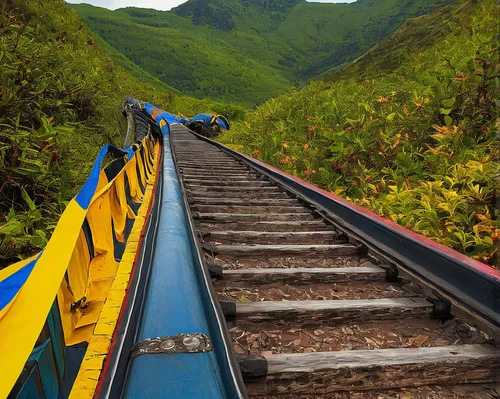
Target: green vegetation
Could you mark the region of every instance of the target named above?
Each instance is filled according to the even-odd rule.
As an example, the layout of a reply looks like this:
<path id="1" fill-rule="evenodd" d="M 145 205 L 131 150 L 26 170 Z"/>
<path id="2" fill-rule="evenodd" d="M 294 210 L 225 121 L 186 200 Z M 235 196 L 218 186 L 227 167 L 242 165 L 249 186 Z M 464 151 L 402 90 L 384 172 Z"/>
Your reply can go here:
<path id="1" fill-rule="evenodd" d="M 123 138 L 119 128 L 124 122 L 120 112 L 120 105 L 127 94 L 168 108 L 169 104 L 179 112 L 189 115 L 205 110 L 222 111 L 234 116 L 242 113 L 239 109 L 175 96 L 158 88 L 163 88 L 163 83 L 151 78 L 151 84 L 141 83 L 119 67 L 115 66 L 109 57 L 96 43 L 89 31 L 82 25 L 77 14 L 59 0 L 47 0 L 42 3 L 36 0 L 9 0 L 1 3 L 0 16 L 0 266 L 11 263 L 18 257 L 25 257 L 37 249 L 44 247 L 66 203 L 79 189 L 86 178 L 101 146 L 111 142 L 121 147 Z"/>
<path id="2" fill-rule="evenodd" d="M 369 46 L 395 29 L 410 15 L 420 15 L 448 1 L 391 0 L 361 0 L 350 5 L 306 3 L 302 1 L 225 0 L 189 1 L 171 13 L 129 8 L 114 12 L 83 5 L 75 7 L 94 31 L 94 36 L 82 25 L 77 14 L 59 0 L 6 0 L 0 6 L 0 267 L 44 247 L 66 203 L 82 185 L 100 147 L 109 142 L 122 145 L 120 104 L 127 94 L 157 104 L 172 112 L 190 116 L 201 111 L 220 113 L 231 118 L 233 130 L 219 138 L 223 142 L 325 188 L 464 253 L 491 264 L 499 261 L 495 253 L 500 237 L 498 194 L 495 199 L 495 178 L 500 171 L 495 102 L 500 81 L 498 27 L 494 0 L 461 1 L 404 23 L 400 29 L 368 51 Z M 256 104 L 320 72 L 328 78 L 270 100 L 249 113 L 239 106 L 213 102 L 214 97 L 245 105 Z M 204 100 L 177 96 L 176 89 L 197 96 Z M 364 53 L 362 57 L 342 70 L 348 61 Z"/>
<path id="3" fill-rule="evenodd" d="M 356 58 L 400 26 L 407 18 L 425 14 L 453 0 L 360 0 L 351 4 L 334 4 L 312 3 L 299 0 L 190 0 L 169 12 L 135 8 L 126 8 L 112 11 L 83 4 L 73 6 L 96 35 L 115 49 L 110 55 L 137 77 L 140 69 L 185 94 L 248 106 L 254 106 L 334 67 Z M 137 66 L 126 63 L 125 58 Z"/>
<path id="4" fill-rule="evenodd" d="M 137 15 L 141 16 L 145 13 L 132 8 L 114 12 L 85 5 L 74 6 L 94 32 L 139 67 L 181 92 L 200 98 L 224 99 L 230 102 L 248 105 L 253 101 L 260 102 L 293 87 L 279 72 L 268 65 L 255 61 L 250 55 L 240 52 L 218 37 L 220 32 L 215 30 L 209 35 L 200 33 L 211 29 L 202 27 L 194 27 L 187 19 L 168 13 L 163 13 L 186 24 L 183 28 L 177 23 L 172 27 L 158 28 L 133 22 Z M 152 13 L 161 13 L 151 10 L 146 10 Z"/>
<path id="5" fill-rule="evenodd" d="M 498 110 L 495 106 L 500 81 L 498 12 L 494 0 L 466 1 L 440 9 L 427 16 L 410 20 L 389 38 L 342 72 L 335 74 L 327 81 L 314 82 L 304 88 L 270 100 L 246 116 L 245 122 L 233 125 L 233 130 L 219 138 L 222 142 L 320 186 L 439 242 L 487 263 L 499 263 L 495 253 L 500 235 L 499 209 L 495 207 L 494 178 L 500 171 L 500 154 L 495 123 L 498 119 Z"/>

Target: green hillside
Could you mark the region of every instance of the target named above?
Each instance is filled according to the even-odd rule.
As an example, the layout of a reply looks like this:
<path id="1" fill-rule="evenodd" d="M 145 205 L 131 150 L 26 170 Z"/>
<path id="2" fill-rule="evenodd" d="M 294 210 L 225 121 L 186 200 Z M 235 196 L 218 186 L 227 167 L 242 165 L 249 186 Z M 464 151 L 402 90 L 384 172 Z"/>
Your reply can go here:
<path id="1" fill-rule="evenodd" d="M 391 36 L 343 71 L 332 75 L 328 80 L 314 82 L 300 90 L 291 92 L 270 100 L 246 116 L 245 123 L 233 124 L 233 130 L 219 138 L 222 142 L 336 193 L 437 241 L 490 264 L 500 264 L 496 251 L 500 237 L 500 211 L 495 206 L 495 189 L 494 178 L 500 171 L 500 149 L 497 134 L 498 109 L 495 105 L 500 81 L 498 8 L 494 0 L 474 1 L 469 0 L 437 10 L 429 15 L 409 20 Z"/>
<path id="2" fill-rule="evenodd" d="M 136 9 L 127 9 L 115 12 L 84 5 L 75 7 L 96 34 L 101 37 L 136 65 L 183 93 L 202 98 L 223 99 L 230 102 L 248 105 L 254 102 L 260 102 L 293 87 L 278 70 L 254 60 L 251 56 L 239 52 L 235 47 L 221 39 L 217 30 L 201 27 L 194 27 L 190 21 L 170 13 L 161 13 L 176 21 L 168 26 L 159 28 L 137 23 L 136 19 L 144 19 L 148 23 L 155 23 L 144 17 L 144 12 Z M 149 11 L 155 15 L 160 12 Z"/>
<path id="3" fill-rule="evenodd" d="M 36 0 L 10 0 L 1 3 L 0 11 L 0 266 L 11 263 L 18 257 L 26 257 L 38 248 L 44 247 L 66 202 L 79 190 L 86 178 L 101 146 L 108 143 L 123 146 L 124 119 L 120 111 L 120 106 L 125 97 L 129 95 L 190 115 L 203 111 L 223 112 L 234 117 L 242 114 L 238 108 L 172 95 L 164 83 L 146 74 L 141 82 L 116 65 L 82 24 L 77 14 L 60 0 L 44 0 L 43 4 Z M 124 66 L 129 68 L 130 61 L 124 58 Z"/>
<path id="4" fill-rule="evenodd" d="M 334 67 L 356 58 L 400 26 L 407 18 L 422 15 L 453 0 L 362 0 L 349 4 L 310 3 L 298 0 L 190 0 L 169 12 L 135 8 L 128 8 L 112 11 L 84 4 L 72 5 L 96 35 L 144 71 L 183 93 L 200 98 L 209 98 L 249 106 L 258 104 Z M 116 53 L 110 53 L 121 65 L 128 67 Z"/>

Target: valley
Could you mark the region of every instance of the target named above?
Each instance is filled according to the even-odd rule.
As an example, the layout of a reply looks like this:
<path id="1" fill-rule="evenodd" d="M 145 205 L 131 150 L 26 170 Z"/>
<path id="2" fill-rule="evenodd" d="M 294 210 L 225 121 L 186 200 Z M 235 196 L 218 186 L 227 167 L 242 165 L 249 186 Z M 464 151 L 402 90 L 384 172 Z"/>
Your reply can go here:
<path id="1" fill-rule="evenodd" d="M 115 50 L 110 55 L 129 71 L 132 67 L 123 63 L 122 56 L 144 71 L 143 78 L 151 75 L 186 95 L 237 104 L 249 107 L 257 105 L 333 68 L 338 67 L 360 56 L 379 41 L 397 29 L 406 19 L 426 14 L 436 8 L 448 4 L 451 0 L 362 0 L 348 4 L 309 3 L 305 1 L 251 0 L 190 0 L 169 12 L 137 8 L 126 8 L 112 11 L 83 4 L 71 5 L 93 32 Z"/>

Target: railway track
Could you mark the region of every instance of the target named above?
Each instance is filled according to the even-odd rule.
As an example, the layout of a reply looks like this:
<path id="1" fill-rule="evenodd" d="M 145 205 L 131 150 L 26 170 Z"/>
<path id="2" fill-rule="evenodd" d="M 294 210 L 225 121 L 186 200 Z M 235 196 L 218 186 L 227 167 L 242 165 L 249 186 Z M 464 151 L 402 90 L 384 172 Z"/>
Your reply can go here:
<path id="1" fill-rule="evenodd" d="M 243 372 L 249 396 L 267 398 L 419 397 L 446 398 L 464 397 L 491 398 L 498 397 L 499 365 L 500 353 L 489 336 L 452 314 L 447 303 L 414 280 L 398 274 L 398 264 L 389 264 L 319 212 L 312 205 L 206 141 L 201 140 L 180 125 L 172 125 L 171 138 L 177 167 L 202 249 L 212 270 L 222 269 L 222 273 L 212 282 L 225 314 L 237 356 L 242 360 Z"/>

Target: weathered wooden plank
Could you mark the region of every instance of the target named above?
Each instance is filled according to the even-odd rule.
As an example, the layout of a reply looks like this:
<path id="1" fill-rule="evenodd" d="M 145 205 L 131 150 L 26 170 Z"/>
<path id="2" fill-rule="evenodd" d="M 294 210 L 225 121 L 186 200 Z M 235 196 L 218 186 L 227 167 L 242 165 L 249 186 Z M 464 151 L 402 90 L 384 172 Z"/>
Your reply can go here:
<path id="1" fill-rule="evenodd" d="M 175 151 L 176 156 L 181 156 L 185 159 L 190 159 L 194 156 L 196 156 L 196 160 L 200 160 L 211 159 L 215 157 L 234 160 L 232 157 L 218 150 L 214 150 L 212 146 L 212 148 L 208 147 L 201 147 L 197 148 L 190 143 L 190 147 L 189 151 L 185 151 L 180 148 L 176 148 Z"/>
<path id="2" fill-rule="evenodd" d="M 219 167 L 212 166 L 198 167 L 190 167 L 179 165 L 181 172 L 185 172 L 187 171 L 193 174 L 202 173 L 204 172 L 220 174 L 239 173 L 246 172 L 249 170 L 244 167 L 233 166 Z"/>
<path id="3" fill-rule="evenodd" d="M 494 358 L 500 360 L 500 350 L 491 345 L 485 344 L 479 345 L 468 344 L 464 345 L 456 345 L 416 348 L 402 348 L 370 350 L 356 350 L 309 353 L 276 354 L 265 356 L 268 363 L 268 374 L 291 372 L 299 372 L 312 373 L 319 370 L 328 369 L 337 369 L 345 367 L 353 368 L 362 367 L 399 365 L 404 364 L 427 364 L 435 362 L 453 362 L 483 358 Z"/>
<path id="4" fill-rule="evenodd" d="M 208 170 L 213 172 L 216 171 L 222 173 L 225 171 L 232 171 L 241 172 L 239 173 L 246 171 L 246 170 L 247 169 L 240 165 L 234 164 L 222 164 L 218 165 L 212 164 L 213 165 L 208 164 L 201 166 L 203 165 L 189 165 L 189 166 L 186 164 L 182 165 L 182 164 L 178 166 L 184 170 L 188 168 L 194 171 L 197 170 Z"/>
<path id="5" fill-rule="evenodd" d="M 200 204 L 196 202 L 196 203 L 192 205 L 198 211 L 204 213 L 216 213 L 220 212 L 229 213 L 242 213 L 246 214 L 251 213 L 300 213 L 311 212 L 301 205 L 293 206 L 271 205 L 266 206 L 252 205 L 208 205 Z"/>
<path id="6" fill-rule="evenodd" d="M 195 165 L 187 163 L 177 165 L 183 170 L 191 170 L 196 173 L 200 171 L 208 171 L 213 173 L 214 171 L 221 170 L 233 169 L 234 171 L 239 173 L 249 171 L 248 167 L 238 164 L 221 165 L 217 166 L 213 165 Z"/>
<path id="7" fill-rule="evenodd" d="M 302 244 L 333 244 L 337 233 L 330 231 L 317 231 L 295 232 L 280 232 L 258 231 L 201 231 L 200 233 L 205 241 L 220 241 L 230 243 L 245 243 L 250 244 L 257 243 L 266 244 L 274 243 L 289 244 L 293 243 Z M 204 210 L 199 204 L 196 209 Z M 283 208 L 285 213 L 289 208 Z M 262 208 L 267 210 L 269 208 Z"/>
<path id="8" fill-rule="evenodd" d="M 241 190 L 233 191 L 226 191 L 222 192 L 218 191 L 208 191 L 205 189 L 198 190 L 198 189 L 190 188 L 186 189 L 187 193 L 195 199 L 200 197 L 207 198 L 235 198 L 240 199 L 243 197 L 246 199 L 288 199 L 290 198 L 285 192 L 276 190 L 277 191 L 262 191 L 253 189 L 249 191 L 245 191 L 244 194 Z"/>
<path id="9" fill-rule="evenodd" d="M 201 159 L 195 159 L 191 156 L 186 158 L 184 157 L 178 157 L 178 161 L 182 163 L 199 165 L 212 164 L 217 164 L 230 163 L 241 164 L 240 162 L 235 159 L 231 157 L 225 157 L 218 159 L 216 154 L 213 154 L 208 157 L 204 157 Z"/>
<path id="10" fill-rule="evenodd" d="M 184 148 L 177 146 L 175 149 L 176 154 L 182 154 L 188 157 L 192 156 L 194 154 L 200 155 L 202 159 L 212 155 L 220 155 L 229 158 L 231 157 L 218 149 L 214 147 L 209 144 L 197 145 L 195 141 L 191 141 L 187 144 L 189 144 L 189 149 Z"/>
<path id="11" fill-rule="evenodd" d="M 201 197 L 197 197 L 195 201 L 196 204 L 211 205 L 260 205 L 264 206 L 275 205 L 286 205 L 299 204 L 296 199 L 288 198 L 273 198 L 269 199 L 265 198 L 245 198 L 244 200 L 240 198 L 235 198 Z"/>
<path id="12" fill-rule="evenodd" d="M 187 185 L 192 186 L 237 186 L 256 187 L 273 186 L 269 181 L 255 180 L 214 180 L 188 179 L 182 179 Z"/>
<path id="13" fill-rule="evenodd" d="M 287 269 L 279 268 L 251 269 L 225 270 L 223 276 L 224 280 L 232 282 L 243 283 L 250 285 L 257 285 L 279 283 L 294 285 L 305 285 L 317 283 L 336 283 L 356 281 L 374 282 L 375 281 L 384 281 L 386 277 L 386 271 L 378 266 L 371 266 L 369 267 L 320 268 L 291 268 Z"/>
<path id="14" fill-rule="evenodd" d="M 207 186 L 195 184 L 190 184 L 188 189 L 195 190 L 201 192 L 207 192 L 214 191 L 223 193 L 226 192 L 238 192 L 242 196 L 244 196 L 246 192 L 253 192 L 257 191 L 261 192 L 281 192 L 281 189 L 275 186 L 267 186 L 261 187 L 245 185 L 238 186 L 234 185 L 226 186 L 221 185 L 217 186 Z"/>
<path id="15" fill-rule="evenodd" d="M 285 393 L 290 394 L 326 394 L 338 391 L 347 391 L 394 388 L 467 383 L 480 383 L 497 382 L 500 364 L 500 350 L 490 345 L 453 345 L 440 347 L 340 351 L 292 354 L 274 354 L 266 356 L 268 364 L 268 375 L 265 381 L 249 382 L 247 386 L 250 396 Z"/>
<path id="16" fill-rule="evenodd" d="M 205 244 L 202 246 L 211 252 L 220 255 L 243 256 L 265 256 L 263 257 L 277 256 L 351 256 L 357 254 L 358 248 L 351 244 L 309 245 L 264 245 L 260 244 L 250 245 L 227 245 Z"/>
<path id="17" fill-rule="evenodd" d="M 177 145 L 177 146 L 173 145 L 176 150 L 176 154 L 178 153 L 187 155 L 188 157 L 194 153 L 198 153 L 203 156 L 207 157 L 206 156 L 214 154 L 218 154 L 222 155 L 226 157 L 231 157 L 218 149 L 209 144 L 201 142 L 197 139 L 189 141 L 181 141 L 189 145 L 190 148 Z M 180 142 L 177 139 L 175 142 L 176 143 Z"/>
<path id="18" fill-rule="evenodd" d="M 206 222 L 232 223 L 235 222 L 247 222 L 270 221 L 275 221 L 310 220 L 314 219 L 313 215 L 309 212 L 279 213 L 255 214 L 231 213 L 200 213 L 198 215 L 198 220 Z"/>
<path id="19" fill-rule="evenodd" d="M 226 168 L 230 167 L 235 168 L 240 168 L 243 166 L 239 163 L 234 161 L 208 162 L 202 162 L 200 163 L 188 161 L 178 161 L 178 165 L 181 166 L 185 166 L 193 168 Z"/>
<path id="20" fill-rule="evenodd" d="M 232 158 L 224 156 L 220 156 L 216 154 L 212 154 L 209 159 L 205 159 L 194 153 L 187 157 L 181 155 L 176 152 L 176 157 L 179 162 L 183 162 L 191 164 L 201 164 L 217 162 L 217 163 L 232 162 L 236 161 Z"/>
<path id="21" fill-rule="evenodd" d="M 210 174 L 206 173 L 202 174 L 203 173 L 197 174 L 191 174 L 181 173 L 183 180 L 194 180 L 196 179 L 200 181 L 213 181 L 214 179 L 221 180 L 228 180 L 226 181 L 235 180 L 256 180 L 259 178 L 255 175 L 250 173 L 245 174 L 241 173 L 222 174 L 224 175 L 210 173 Z"/>
<path id="22" fill-rule="evenodd" d="M 235 221 L 224 223 L 224 229 L 238 229 L 245 230 L 268 231 L 274 231 L 278 232 L 285 231 L 294 231 L 294 232 L 315 230 L 328 231 L 334 232 L 335 230 L 334 226 L 327 224 L 322 220 L 291 221 L 271 221 L 249 222 L 235 220 Z M 202 221 L 200 228 L 203 230 L 215 231 L 214 226 L 220 226 L 220 224 L 213 224 L 209 221 Z"/>
<path id="23" fill-rule="evenodd" d="M 421 308 L 431 308 L 433 304 L 424 298 L 384 298 L 382 299 L 352 300 L 318 300 L 296 301 L 268 301 L 262 302 L 240 303 L 236 303 L 238 315 L 261 313 L 272 313 L 285 311 L 292 312 L 307 312 L 323 310 L 334 310 L 347 311 L 353 309 L 383 309 L 406 308 L 410 309 Z"/>
<path id="24" fill-rule="evenodd" d="M 391 319 L 407 317 L 416 317 L 428 314 L 432 309 L 432 304 L 424 298 L 383 298 L 381 299 L 355 300 L 318 300 L 296 301 L 269 301 L 245 303 L 236 303 L 236 309 L 238 320 L 238 325 L 244 328 L 254 328 L 264 322 L 272 322 L 276 328 L 287 326 L 285 328 L 298 327 L 306 325 L 314 326 L 327 325 L 356 321 L 365 321 L 379 319 Z"/>
<path id="25" fill-rule="evenodd" d="M 184 166 L 180 166 L 181 173 L 191 176 L 219 176 L 216 172 L 210 169 L 200 168 L 192 168 Z M 225 175 L 229 176 L 232 175 L 257 176 L 258 174 L 257 172 L 247 168 L 243 166 L 238 167 L 236 171 L 230 171 Z"/>
<path id="26" fill-rule="evenodd" d="M 247 166 L 237 163 L 226 163 L 222 165 L 195 164 L 188 162 L 178 161 L 177 164 L 181 169 L 190 169 L 198 171 L 199 170 L 208 170 L 206 171 L 221 169 L 234 169 L 240 172 L 249 170 Z"/>
<path id="27" fill-rule="evenodd" d="M 214 174 L 214 171 L 210 169 L 203 169 L 195 168 L 197 169 L 193 172 L 189 171 L 186 167 L 181 167 L 182 171 L 183 174 L 192 175 L 196 177 L 201 175 L 201 172 L 205 172 Z M 239 168 L 239 170 L 235 172 L 228 172 L 232 174 L 245 175 L 251 175 L 256 176 L 256 173 L 253 173 L 243 168 Z"/>

